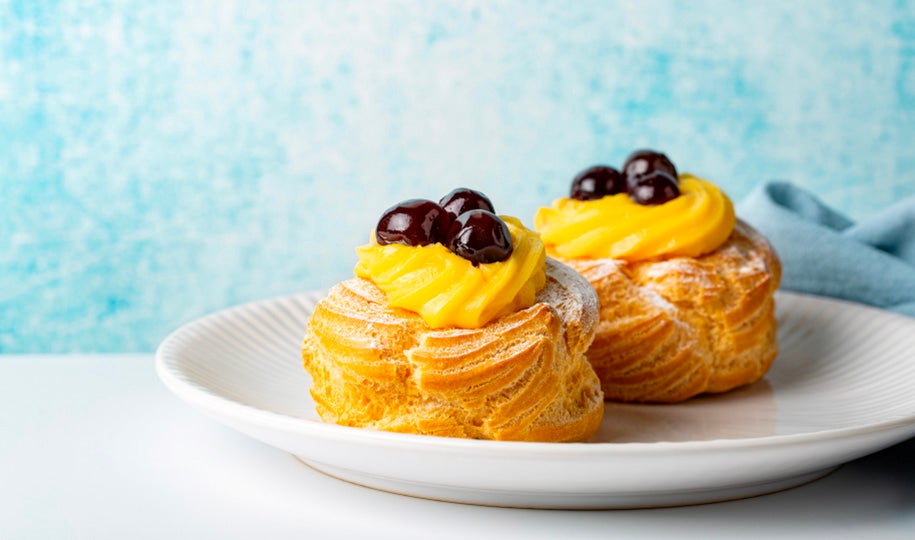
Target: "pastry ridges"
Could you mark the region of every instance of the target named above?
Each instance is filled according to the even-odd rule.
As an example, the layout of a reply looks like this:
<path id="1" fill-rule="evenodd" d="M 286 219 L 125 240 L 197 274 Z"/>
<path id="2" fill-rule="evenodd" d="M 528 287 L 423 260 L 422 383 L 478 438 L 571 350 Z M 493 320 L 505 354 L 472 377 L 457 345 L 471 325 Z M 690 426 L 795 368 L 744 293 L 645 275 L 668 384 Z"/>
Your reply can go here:
<path id="1" fill-rule="evenodd" d="M 504 440 L 555 441 L 584 440 L 598 429 L 603 413 L 603 398 L 598 379 L 584 356 L 592 342 L 598 318 L 598 297 L 586 280 L 572 269 L 548 258 L 546 265 L 547 280 L 533 306 L 502 317 L 478 329 L 431 329 L 414 312 L 386 306 L 384 294 L 368 280 L 356 278 L 336 284 L 314 309 L 303 345 L 303 361 L 313 380 L 311 392 L 321 419 L 342 425 L 418 434 Z"/>
<path id="2" fill-rule="evenodd" d="M 704 392 L 723 392 L 755 381 L 766 373 L 777 354 L 774 294 L 780 281 L 781 266 L 777 256 L 764 237 L 739 219 L 729 239 L 715 251 L 699 257 L 677 257 L 664 260 L 629 262 L 610 259 L 571 259 L 562 261 L 579 271 L 596 289 L 601 306 L 596 336 L 587 355 L 601 381 L 604 393 L 609 400 L 644 402 L 679 402 Z"/>

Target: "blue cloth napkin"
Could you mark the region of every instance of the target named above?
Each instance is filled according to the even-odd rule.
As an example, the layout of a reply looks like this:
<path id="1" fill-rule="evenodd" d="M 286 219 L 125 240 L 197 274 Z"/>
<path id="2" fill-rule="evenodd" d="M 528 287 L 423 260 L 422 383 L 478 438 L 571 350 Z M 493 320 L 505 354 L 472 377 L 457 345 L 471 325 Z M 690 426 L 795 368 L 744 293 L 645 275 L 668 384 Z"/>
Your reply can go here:
<path id="1" fill-rule="evenodd" d="M 762 232 L 774 246 L 783 264 L 782 289 L 840 298 L 879 307 L 915 317 L 915 197 L 899 201 L 872 218 L 858 223 L 829 208 L 809 192 L 787 182 L 772 182 L 759 186 L 736 206 L 738 216 Z"/>

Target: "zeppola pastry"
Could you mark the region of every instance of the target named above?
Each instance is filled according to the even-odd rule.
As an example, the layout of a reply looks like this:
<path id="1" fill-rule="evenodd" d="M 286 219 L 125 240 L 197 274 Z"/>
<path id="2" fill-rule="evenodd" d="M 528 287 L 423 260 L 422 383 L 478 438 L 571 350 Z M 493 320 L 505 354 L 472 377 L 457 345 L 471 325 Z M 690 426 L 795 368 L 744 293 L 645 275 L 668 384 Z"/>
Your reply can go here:
<path id="1" fill-rule="evenodd" d="M 491 202 L 477 191 L 458 188 L 437 203 L 416 198 L 390 208 L 380 220 L 369 243 L 357 249 L 356 277 L 335 285 L 317 305 L 309 321 L 302 351 L 304 366 L 313 378 L 311 392 L 322 420 L 342 425 L 406 433 L 485 439 L 539 441 L 582 441 L 594 434 L 601 423 L 604 402 L 599 380 L 585 357 L 598 323 L 598 301 L 595 291 L 580 274 L 548 257 L 538 236 L 512 217 L 494 215 Z"/>
<path id="2" fill-rule="evenodd" d="M 572 182 L 571 194 L 538 211 L 534 221 L 549 254 L 578 270 L 596 289 L 600 303 L 600 320 L 594 342 L 587 354 L 608 400 L 635 402 L 679 402 L 704 392 L 723 392 L 756 381 L 766 373 L 777 354 L 774 296 L 781 276 L 781 265 L 774 250 L 762 235 L 736 217 L 730 199 L 712 183 L 688 174 L 679 174 L 666 155 L 651 151 L 638 151 L 628 158 L 621 172 L 606 166 L 594 166 L 580 173 Z"/>

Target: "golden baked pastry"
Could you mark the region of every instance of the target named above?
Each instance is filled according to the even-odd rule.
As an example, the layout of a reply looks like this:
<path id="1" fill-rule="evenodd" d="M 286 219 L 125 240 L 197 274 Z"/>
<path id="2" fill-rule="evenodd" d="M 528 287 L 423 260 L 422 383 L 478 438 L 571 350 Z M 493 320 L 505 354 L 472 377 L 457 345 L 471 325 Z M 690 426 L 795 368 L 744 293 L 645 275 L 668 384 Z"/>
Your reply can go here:
<path id="1" fill-rule="evenodd" d="M 601 307 L 596 336 L 587 356 L 601 381 L 606 398 L 610 400 L 648 402 L 678 402 L 704 392 L 722 392 L 756 381 L 766 373 L 777 354 L 776 325 L 773 296 L 782 274 L 779 260 L 766 240 L 747 224 L 738 220 L 730 237 L 721 247 L 706 255 L 634 262 L 612 259 L 569 259 L 564 261 L 585 276 L 596 289 Z"/>
<path id="2" fill-rule="evenodd" d="M 767 372 L 777 353 L 774 295 L 781 277 L 781 265 L 773 249 L 763 236 L 736 218 L 731 200 L 712 183 L 688 174 L 680 174 L 665 155 L 647 150 L 632 154 L 620 172 L 611 167 L 598 166 L 585 170 L 572 182 L 571 195 L 539 210 L 534 221 L 549 254 L 579 271 L 596 289 L 601 307 L 596 337 L 587 355 L 596 372 L 607 400 L 634 402 L 679 402 L 704 392 L 722 392 L 756 381 Z"/>
<path id="3" fill-rule="evenodd" d="M 598 379 L 583 355 L 593 340 L 598 308 L 596 294 L 588 282 L 570 268 L 546 258 L 546 282 L 530 307 L 505 315 L 479 328 L 431 328 L 415 311 L 387 306 L 385 294 L 368 279 L 354 278 L 335 285 L 317 305 L 308 325 L 303 348 L 304 366 L 313 378 L 311 392 L 321 419 L 335 424 L 398 432 L 468 438 L 534 441 L 579 441 L 589 438 L 599 427 L 603 413 L 603 398 Z"/>

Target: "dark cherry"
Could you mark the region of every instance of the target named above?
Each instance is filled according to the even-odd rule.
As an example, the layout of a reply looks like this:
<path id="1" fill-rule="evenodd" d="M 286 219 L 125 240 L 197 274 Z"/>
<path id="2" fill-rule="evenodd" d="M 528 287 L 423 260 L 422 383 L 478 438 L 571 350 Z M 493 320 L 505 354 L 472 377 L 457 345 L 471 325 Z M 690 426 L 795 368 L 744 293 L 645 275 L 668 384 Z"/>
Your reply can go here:
<path id="1" fill-rule="evenodd" d="M 470 210 L 480 209 L 495 213 L 494 208 L 489 198 L 481 192 L 467 188 L 456 188 L 449 193 L 440 200 L 439 204 L 450 216 L 452 220 L 456 219 L 460 215 Z"/>
<path id="2" fill-rule="evenodd" d="M 666 173 L 676 180 L 678 176 L 676 168 L 666 155 L 652 150 L 644 149 L 632 153 L 626 160 L 623 166 L 623 174 L 626 178 L 627 182 L 631 184 L 635 182 L 637 178 L 653 171 L 661 171 Z"/>
<path id="3" fill-rule="evenodd" d="M 398 243 L 413 246 L 421 246 L 436 243 L 444 243 L 451 221 L 447 214 L 439 205 L 432 201 L 423 199 L 409 199 L 387 209 L 380 219 L 376 227 L 376 239 L 379 245 Z"/>
<path id="4" fill-rule="evenodd" d="M 447 246 L 452 252 L 472 262 L 475 266 L 481 263 L 488 263 L 502 261 L 506 259 L 512 254 L 513 248 L 509 230 L 505 222 L 493 213 L 485 210 L 476 209 L 462 213 L 452 224 L 449 230 Z"/>
<path id="5" fill-rule="evenodd" d="M 680 192 L 676 179 L 665 171 L 656 170 L 640 176 L 630 185 L 628 191 L 630 198 L 638 204 L 651 206 L 663 204 L 679 196 Z"/>
<path id="6" fill-rule="evenodd" d="M 595 165 L 579 173 L 572 181 L 570 192 L 570 198 L 578 200 L 595 200 L 607 195 L 611 195 L 627 191 L 625 180 L 619 171 L 611 167 L 600 165 Z"/>

